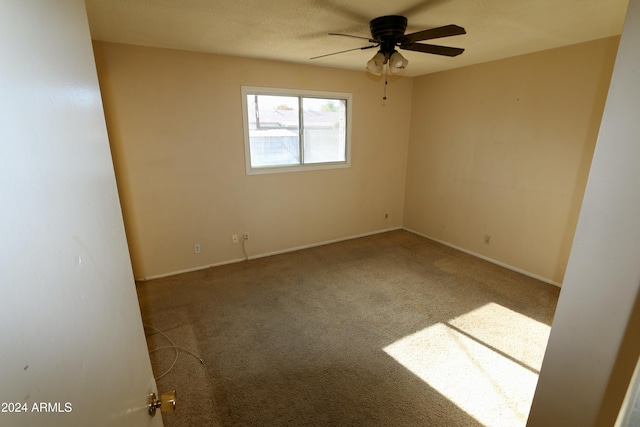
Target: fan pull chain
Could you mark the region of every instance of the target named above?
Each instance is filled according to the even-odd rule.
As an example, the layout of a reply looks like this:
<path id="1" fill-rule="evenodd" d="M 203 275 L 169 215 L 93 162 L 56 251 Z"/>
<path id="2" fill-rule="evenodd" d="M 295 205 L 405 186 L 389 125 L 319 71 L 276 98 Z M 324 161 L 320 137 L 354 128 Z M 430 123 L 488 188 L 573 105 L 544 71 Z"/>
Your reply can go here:
<path id="1" fill-rule="evenodd" d="M 388 66 L 385 65 L 385 83 L 383 96 L 383 100 L 387 100 L 386 91 L 387 91 L 388 79 Z"/>

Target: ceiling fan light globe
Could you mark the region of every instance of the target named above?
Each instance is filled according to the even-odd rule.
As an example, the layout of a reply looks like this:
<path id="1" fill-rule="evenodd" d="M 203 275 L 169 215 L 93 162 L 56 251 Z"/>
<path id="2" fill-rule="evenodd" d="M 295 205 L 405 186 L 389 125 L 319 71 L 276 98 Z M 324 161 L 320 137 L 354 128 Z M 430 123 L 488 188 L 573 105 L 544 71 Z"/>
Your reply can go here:
<path id="1" fill-rule="evenodd" d="M 383 70 L 384 64 L 386 63 L 386 59 L 385 55 L 380 52 L 378 52 L 372 59 L 368 61 L 367 66 L 367 71 L 375 75 L 381 75 Z"/>
<path id="2" fill-rule="evenodd" d="M 406 68 L 408 64 L 408 60 L 403 57 L 398 51 L 394 51 L 391 55 L 389 59 L 389 68 L 392 73 L 396 73 L 400 72 Z"/>

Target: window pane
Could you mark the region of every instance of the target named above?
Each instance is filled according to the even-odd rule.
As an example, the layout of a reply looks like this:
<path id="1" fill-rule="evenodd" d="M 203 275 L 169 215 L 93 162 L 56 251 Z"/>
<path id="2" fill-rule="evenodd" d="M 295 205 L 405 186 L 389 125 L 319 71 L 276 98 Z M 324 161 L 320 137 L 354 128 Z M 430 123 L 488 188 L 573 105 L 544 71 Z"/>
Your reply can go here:
<path id="1" fill-rule="evenodd" d="M 350 167 L 350 112 L 352 95 L 348 93 L 269 88 L 242 86 L 242 93 L 245 157 L 245 162 L 247 175 L 264 174 Z"/>
<path id="2" fill-rule="evenodd" d="M 304 159 L 304 163 L 341 162 L 346 161 L 346 101 L 337 99 L 303 98 Z"/>
<path id="3" fill-rule="evenodd" d="M 262 95 L 247 94 L 247 106 L 251 161 L 251 167 L 300 164 L 299 123 L 299 112 L 298 97 Z"/>

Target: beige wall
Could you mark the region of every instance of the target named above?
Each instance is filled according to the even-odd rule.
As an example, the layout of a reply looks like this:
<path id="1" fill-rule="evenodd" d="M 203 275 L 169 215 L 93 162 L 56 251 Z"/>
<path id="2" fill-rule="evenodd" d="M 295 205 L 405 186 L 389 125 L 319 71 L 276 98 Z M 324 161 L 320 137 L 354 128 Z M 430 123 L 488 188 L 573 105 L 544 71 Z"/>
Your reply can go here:
<path id="1" fill-rule="evenodd" d="M 181 51 L 96 42 L 94 46 L 110 138 L 135 276 L 141 279 L 244 258 L 241 245 L 232 243 L 231 234 L 251 233 L 246 248 L 249 255 L 261 255 L 402 226 L 404 190 L 412 88 L 412 79 L 395 79 L 389 83 L 386 103 L 382 102 L 383 83 L 364 73 Z M 344 169 L 247 176 L 245 172 L 240 89 L 242 85 L 349 92 L 353 94 L 352 167 Z M 193 249 L 195 242 L 202 246 L 202 254 L 195 255 Z"/>
<path id="2" fill-rule="evenodd" d="M 248 255 L 262 255 L 403 226 L 419 233 L 553 283 L 562 283 L 619 39 L 616 37 L 415 78 L 397 78 L 389 83 L 387 103 L 382 101 L 383 82 L 365 73 L 172 50 L 96 42 L 94 46 L 135 276 L 140 279 L 243 259 L 242 246 L 231 242 L 231 235 L 249 231 Z M 245 175 L 240 92 L 242 85 L 353 92 L 352 168 L 254 176 Z M 202 244 L 202 255 L 193 254 L 194 243 Z M 490 235 L 490 245 L 484 244 L 484 235 Z"/>
<path id="3" fill-rule="evenodd" d="M 412 116 L 409 148 L 404 218 L 405 227 L 435 239 L 502 263 L 557 284 L 562 282 L 598 131 L 619 38 L 615 37 L 414 78 Z M 490 245 L 484 243 L 484 235 L 490 235 Z"/>

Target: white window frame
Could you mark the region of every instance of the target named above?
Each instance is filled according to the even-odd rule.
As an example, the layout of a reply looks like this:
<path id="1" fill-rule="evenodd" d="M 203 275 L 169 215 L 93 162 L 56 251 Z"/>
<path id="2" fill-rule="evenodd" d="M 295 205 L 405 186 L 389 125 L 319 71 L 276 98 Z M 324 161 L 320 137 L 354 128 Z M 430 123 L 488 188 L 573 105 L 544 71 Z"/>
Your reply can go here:
<path id="1" fill-rule="evenodd" d="M 351 140 L 352 94 L 348 93 L 302 90 L 245 86 L 241 86 L 244 142 L 245 150 L 245 160 L 246 174 L 249 175 L 290 172 L 315 170 L 345 168 L 351 167 Z M 346 100 L 346 108 L 345 161 L 288 165 L 266 166 L 252 167 L 251 162 L 248 109 L 247 102 L 247 95 L 263 95 L 320 98 Z M 303 147 L 302 140 L 300 140 L 300 149 L 302 154 Z M 303 123 L 299 123 L 302 132 Z"/>

